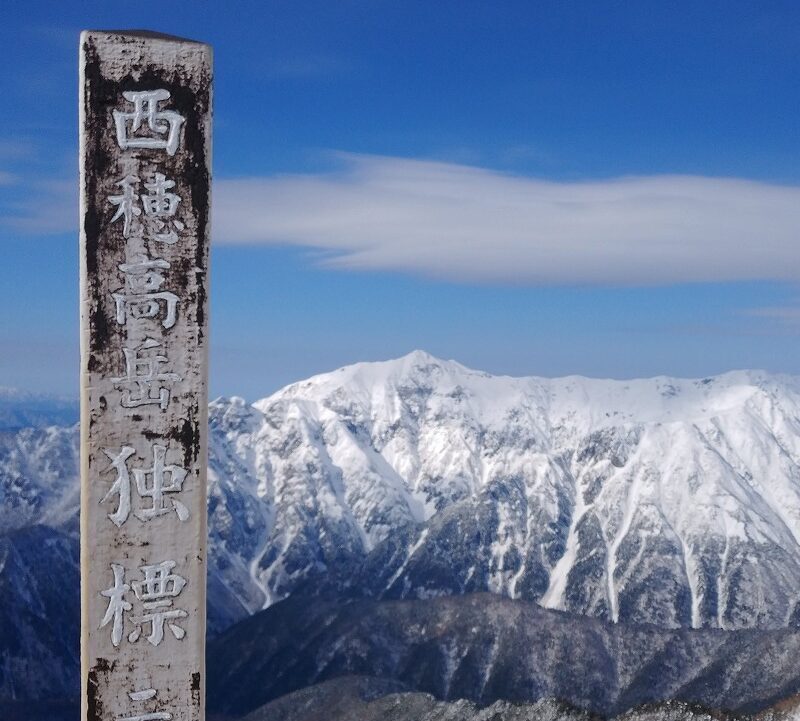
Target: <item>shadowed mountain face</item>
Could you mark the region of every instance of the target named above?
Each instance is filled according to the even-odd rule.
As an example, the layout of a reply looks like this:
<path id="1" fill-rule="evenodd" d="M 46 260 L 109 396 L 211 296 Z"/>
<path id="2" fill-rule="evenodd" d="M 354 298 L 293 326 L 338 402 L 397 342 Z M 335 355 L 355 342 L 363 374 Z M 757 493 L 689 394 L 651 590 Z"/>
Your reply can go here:
<path id="1" fill-rule="evenodd" d="M 75 537 L 41 526 L 35 526 L 0 536 L 0 698 L 40 699 L 69 698 L 76 695 L 79 684 L 79 657 L 80 581 L 78 546 Z"/>
<path id="2" fill-rule="evenodd" d="M 213 641 L 209 650 L 209 694 L 211 711 L 239 716 L 293 691 L 343 675 L 369 675 L 395 681 L 443 700 L 466 699 L 485 706 L 499 699 L 519 703 L 558 698 L 582 709 L 606 715 L 619 714 L 642 704 L 668 699 L 697 703 L 713 708 L 755 713 L 800 690 L 800 672 L 795 661 L 800 650 L 800 632 L 770 631 L 668 630 L 617 624 L 546 610 L 531 602 L 508 600 L 489 593 L 424 600 L 343 602 L 293 598 L 243 621 Z"/>

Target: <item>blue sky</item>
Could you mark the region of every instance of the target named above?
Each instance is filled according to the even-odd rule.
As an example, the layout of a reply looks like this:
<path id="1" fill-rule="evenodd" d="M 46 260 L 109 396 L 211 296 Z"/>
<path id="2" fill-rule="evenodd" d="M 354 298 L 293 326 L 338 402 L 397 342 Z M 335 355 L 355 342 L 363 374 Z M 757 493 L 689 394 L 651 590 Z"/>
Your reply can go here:
<path id="1" fill-rule="evenodd" d="M 262 397 L 288 382 L 354 361 L 396 357 L 416 348 L 497 373 L 626 377 L 661 374 L 702 376 L 744 366 L 800 374 L 800 253 L 796 253 L 800 203 L 800 5 L 787 2 L 294 2 L 126 4 L 42 2 L 6 3 L 0 11 L 3 115 L 0 139 L 0 385 L 75 394 L 77 385 L 77 48 L 80 29 L 142 27 L 208 41 L 215 48 L 214 225 L 212 265 L 212 393 Z"/>

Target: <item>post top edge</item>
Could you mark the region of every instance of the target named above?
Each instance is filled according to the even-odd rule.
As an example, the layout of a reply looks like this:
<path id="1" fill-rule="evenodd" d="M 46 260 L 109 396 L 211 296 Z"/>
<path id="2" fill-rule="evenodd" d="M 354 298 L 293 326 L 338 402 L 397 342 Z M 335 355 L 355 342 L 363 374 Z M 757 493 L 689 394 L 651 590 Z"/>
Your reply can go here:
<path id="1" fill-rule="evenodd" d="M 209 46 L 208 43 L 196 40 L 144 29 L 117 29 L 99 30 L 95 29 L 91 30 L 88 29 L 81 32 L 81 39 L 91 36 L 95 37 L 100 36 L 118 36 L 122 38 L 159 40 L 188 43 Z"/>

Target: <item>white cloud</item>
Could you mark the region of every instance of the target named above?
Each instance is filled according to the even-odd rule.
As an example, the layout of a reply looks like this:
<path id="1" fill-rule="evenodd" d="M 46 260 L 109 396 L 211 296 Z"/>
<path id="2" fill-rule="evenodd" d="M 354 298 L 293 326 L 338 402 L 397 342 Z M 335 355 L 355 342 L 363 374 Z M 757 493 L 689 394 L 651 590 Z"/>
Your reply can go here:
<path id="1" fill-rule="evenodd" d="M 627 177 L 589 182 L 556 182 L 511 175 L 463 165 L 375 156 L 343 155 L 344 167 L 340 172 L 219 181 L 214 188 L 215 243 L 294 245 L 324 251 L 319 262 L 330 267 L 354 270 L 396 270 L 461 281 L 549 284 L 656 284 L 682 282 L 771 279 L 796 281 L 800 276 L 800 188 L 745 180 L 692 176 Z"/>
<path id="2" fill-rule="evenodd" d="M 400 271 L 463 282 L 499 282 L 529 284 L 664 284 L 680 282 L 755 280 L 800 280 L 800 188 L 745 180 L 694 176 L 629 177 L 587 182 L 553 182 L 452 163 L 342 154 L 343 167 L 337 172 L 221 180 L 213 185 L 214 244 L 292 245 L 318 251 L 315 262 L 335 269 Z M 0 226 L 31 235 L 76 231 L 77 190 L 75 181 L 34 181 L 23 195 L 7 199 L 0 213 Z M 0 172 L 0 182 L 19 186 L 20 179 Z"/>

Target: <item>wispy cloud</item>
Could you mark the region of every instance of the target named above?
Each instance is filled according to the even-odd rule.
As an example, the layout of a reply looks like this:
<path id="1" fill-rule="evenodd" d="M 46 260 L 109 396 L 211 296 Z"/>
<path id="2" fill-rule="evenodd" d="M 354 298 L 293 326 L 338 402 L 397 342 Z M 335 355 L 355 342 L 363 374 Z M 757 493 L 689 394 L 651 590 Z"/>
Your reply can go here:
<path id="1" fill-rule="evenodd" d="M 649 284 L 800 279 L 800 188 L 746 180 L 692 176 L 627 177 L 587 182 L 554 182 L 453 163 L 343 154 L 339 171 L 216 181 L 214 189 L 214 243 L 223 244 L 291 245 L 314 250 L 316 262 L 332 269 L 400 271 L 461 282 L 496 282 L 530 284 Z M 0 223 L 31 234 L 75 230 L 77 190 L 73 182 L 32 183 L 24 201 L 7 202 Z"/>
<path id="2" fill-rule="evenodd" d="M 344 155 L 340 172 L 223 181 L 217 184 L 215 194 L 215 241 L 219 243 L 285 244 L 323 250 L 319 262 L 329 267 L 353 270 L 395 270 L 461 281 L 555 284 L 658 284 L 679 282 L 772 279 L 796 280 L 800 275 L 800 188 L 744 180 L 689 176 L 628 177 L 590 182 L 553 182 L 456 164 L 373 156 Z"/>

